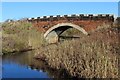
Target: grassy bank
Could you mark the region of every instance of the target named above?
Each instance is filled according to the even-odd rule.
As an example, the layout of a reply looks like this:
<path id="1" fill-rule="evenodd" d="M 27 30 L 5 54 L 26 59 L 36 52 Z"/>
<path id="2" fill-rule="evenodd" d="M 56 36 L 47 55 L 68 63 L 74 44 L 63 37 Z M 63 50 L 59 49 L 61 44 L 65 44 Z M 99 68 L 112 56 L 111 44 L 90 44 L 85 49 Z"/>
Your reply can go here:
<path id="1" fill-rule="evenodd" d="M 76 31 L 78 30 L 71 29 L 62 34 L 62 38 L 60 38 L 60 42 L 56 44 L 50 44 L 48 45 L 45 41 L 43 37 L 43 33 L 40 32 L 35 29 L 30 23 L 23 21 L 18 22 L 16 21 L 17 22 L 12 22 L 8 23 L 8 22 L 3 23 L 2 27 L 3 29 L 2 48 L 2 52 L 5 54 L 7 54 L 15 52 L 26 51 L 29 49 L 36 49 L 35 52 L 35 58 L 45 61 L 51 68 L 59 70 L 64 70 L 69 74 L 74 77 L 94 78 L 118 78 L 118 71 L 119 67 L 117 66 L 119 65 L 118 63 L 120 55 L 118 54 L 120 53 L 119 48 L 120 50 L 119 42 L 120 32 L 120 28 L 116 27 L 113 28 L 113 27 L 104 26 L 104 27 L 93 32 L 92 33 L 91 31 L 89 36 L 84 35 L 80 32 Z M 73 38 L 74 36 L 78 36 L 79 34 L 79 38 Z"/>
<path id="2" fill-rule="evenodd" d="M 64 69 L 72 76 L 76 77 L 91 78 L 118 78 L 118 68 L 119 70 L 118 64 L 119 66 L 118 61 L 120 50 L 119 52 L 120 47 L 119 44 L 120 30 L 117 28 L 105 28 L 101 29 L 100 29 L 94 32 L 93 32 L 88 36 L 80 35 L 82 36 L 78 39 L 66 40 L 64 42 L 56 44 L 49 45 L 45 47 L 42 47 L 36 51 L 36 58 L 46 61 L 51 67 L 59 70 Z"/>
<path id="3" fill-rule="evenodd" d="M 16 52 L 22 52 L 26 51 L 30 49 L 34 49 L 39 47 L 39 46 L 43 44 L 43 42 L 42 33 L 39 32 L 33 27 L 32 26 L 29 22 L 25 21 L 21 21 L 17 22 L 19 21 L 16 21 L 12 22 L 4 22 L 2 25 L 3 30 L 2 35 L 2 50 L 3 54 L 8 54 Z"/>

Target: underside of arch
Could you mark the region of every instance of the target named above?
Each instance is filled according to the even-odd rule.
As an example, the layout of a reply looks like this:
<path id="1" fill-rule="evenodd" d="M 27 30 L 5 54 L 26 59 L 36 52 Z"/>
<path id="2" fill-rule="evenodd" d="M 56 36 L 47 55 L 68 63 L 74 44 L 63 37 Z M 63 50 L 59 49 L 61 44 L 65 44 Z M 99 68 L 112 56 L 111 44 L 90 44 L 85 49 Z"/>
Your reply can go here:
<path id="1" fill-rule="evenodd" d="M 88 34 L 84 29 L 77 25 L 70 23 L 61 23 L 59 24 L 58 24 L 54 26 L 47 30 L 45 34 L 44 33 L 44 38 L 47 37 L 47 36 L 50 32 L 55 31 L 58 35 L 65 31 L 66 30 L 70 28 L 74 28 L 82 32 L 84 32 L 82 33 L 88 35 Z"/>
<path id="2" fill-rule="evenodd" d="M 53 43 L 58 42 L 59 35 L 61 34 L 65 31 L 70 28 L 74 28 L 82 32 L 83 34 L 88 35 L 88 33 L 81 27 L 77 25 L 70 23 L 62 23 L 58 24 L 54 26 L 47 30 L 45 34 L 44 33 L 44 37 L 49 43 Z"/>

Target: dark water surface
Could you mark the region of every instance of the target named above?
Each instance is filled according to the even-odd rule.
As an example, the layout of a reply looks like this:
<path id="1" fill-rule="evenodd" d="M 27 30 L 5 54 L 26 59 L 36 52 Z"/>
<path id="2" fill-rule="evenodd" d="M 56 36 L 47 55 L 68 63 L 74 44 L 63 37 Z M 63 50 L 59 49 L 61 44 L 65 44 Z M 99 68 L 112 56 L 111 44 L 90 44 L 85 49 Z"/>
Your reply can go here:
<path id="1" fill-rule="evenodd" d="M 2 57 L 2 78 L 50 78 L 48 73 L 45 71 L 44 67 L 45 65 L 39 61 L 34 59 L 33 57 L 34 53 L 32 52 L 26 52 L 28 53 L 23 53 L 11 55 L 7 55 Z"/>

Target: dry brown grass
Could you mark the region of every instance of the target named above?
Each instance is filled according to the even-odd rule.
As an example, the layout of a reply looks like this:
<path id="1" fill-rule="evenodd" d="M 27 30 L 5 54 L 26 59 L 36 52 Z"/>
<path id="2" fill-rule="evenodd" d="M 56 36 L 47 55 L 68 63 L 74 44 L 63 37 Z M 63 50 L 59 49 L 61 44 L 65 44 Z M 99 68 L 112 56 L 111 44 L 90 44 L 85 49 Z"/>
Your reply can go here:
<path id="1" fill-rule="evenodd" d="M 90 33 L 92 35 L 87 36 L 83 35 L 77 31 L 73 30 L 68 31 L 63 35 L 69 35 L 73 34 L 72 36 L 77 33 L 80 35 L 80 39 L 78 39 L 64 40 L 59 43 L 55 44 L 47 45 L 44 40 L 42 36 L 43 36 L 43 34 L 39 32 L 31 26 L 31 24 L 24 22 L 16 22 L 11 23 L 6 23 L 2 25 L 3 27 L 3 41 L 2 39 L 3 44 L 2 46 L 3 52 L 10 52 L 14 50 L 20 50 L 26 48 L 30 46 L 33 48 L 40 48 L 36 50 L 36 57 L 41 59 L 47 62 L 52 68 L 59 69 L 64 69 L 72 76 L 76 77 L 93 78 L 93 77 L 98 78 L 118 78 L 118 69 L 119 69 L 118 65 L 119 52 L 120 54 L 119 48 L 120 50 L 119 41 L 120 29 L 116 28 L 108 28 L 108 27 L 101 29 L 99 29 L 95 31 Z"/>
<path id="2" fill-rule="evenodd" d="M 3 23 L 2 28 L 3 28 L 2 43 L 2 51 L 4 54 L 13 52 L 17 52 L 21 51 L 25 49 L 25 50 L 31 48 L 37 48 L 44 43 L 44 41 L 42 37 L 42 33 L 38 32 L 35 28 L 33 28 L 31 24 L 27 22 L 19 22 L 15 21 L 17 22 L 12 22 L 8 23 L 8 22 Z"/>
<path id="3" fill-rule="evenodd" d="M 118 66 L 119 50 L 120 49 L 119 42 L 119 37 L 120 33 L 118 29 L 116 28 L 109 28 L 105 29 L 101 29 L 96 31 L 90 34 L 92 35 L 88 36 L 80 37 L 82 38 L 75 40 L 77 39 L 67 40 L 61 43 L 49 45 L 45 47 L 38 49 L 38 51 L 36 53 L 37 58 L 39 58 L 46 61 L 52 68 L 59 69 L 66 69 L 69 73 L 71 76 L 89 78 L 94 78 L 92 77 L 99 78 L 118 78 L 118 71 L 119 67 Z"/>

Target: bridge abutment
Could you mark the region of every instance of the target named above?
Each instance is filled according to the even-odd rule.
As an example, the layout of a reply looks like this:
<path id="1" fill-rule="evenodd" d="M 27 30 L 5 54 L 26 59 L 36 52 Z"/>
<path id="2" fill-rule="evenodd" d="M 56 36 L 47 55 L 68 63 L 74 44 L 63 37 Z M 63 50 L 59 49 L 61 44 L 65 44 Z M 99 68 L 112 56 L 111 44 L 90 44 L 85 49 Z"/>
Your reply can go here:
<path id="1" fill-rule="evenodd" d="M 48 43 L 57 43 L 59 38 L 58 34 L 54 31 L 51 31 L 45 38 Z"/>

